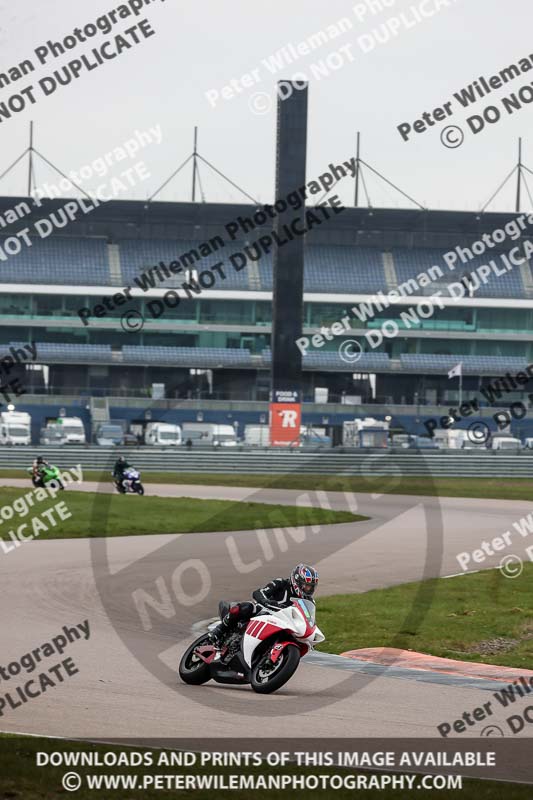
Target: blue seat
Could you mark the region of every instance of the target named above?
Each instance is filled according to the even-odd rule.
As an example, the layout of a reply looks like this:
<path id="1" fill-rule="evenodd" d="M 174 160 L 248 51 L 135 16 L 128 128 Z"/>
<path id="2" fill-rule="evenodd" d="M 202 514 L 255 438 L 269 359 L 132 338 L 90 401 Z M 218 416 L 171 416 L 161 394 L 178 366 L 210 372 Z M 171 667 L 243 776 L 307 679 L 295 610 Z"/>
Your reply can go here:
<path id="1" fill-rule="evenodd" d="M 56 237 L 48 239 L 33 238 L 31 247 L 24 247 L 18 255 L 11 257 L 7 262 L 0 262 L 0 282 L 11 282 L 43 284 L 78 285 L 110 285 L 110 274 L 107 241 L 103 238 Z"/>

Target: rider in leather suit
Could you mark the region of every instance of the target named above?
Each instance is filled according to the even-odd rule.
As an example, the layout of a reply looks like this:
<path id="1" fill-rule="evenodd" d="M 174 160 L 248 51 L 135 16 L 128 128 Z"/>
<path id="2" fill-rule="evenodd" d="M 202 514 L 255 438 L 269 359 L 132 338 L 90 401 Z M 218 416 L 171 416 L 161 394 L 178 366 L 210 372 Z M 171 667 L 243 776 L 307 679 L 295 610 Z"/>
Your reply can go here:
<path id="1" fill-rule="evenodd" d="M 117 484 L 122 484 L 124 478 L 124 474 L 125 470 L 132 466 L 125 460 L 124 456 L 120 456 L 115 463 L 112 475 L 113 475 Z"/>
<path id="2" fill-rule="evenodd" d="M 232 603 L 227 614 L 222 618 L 221 622 L 210 634 L 210 640 L 215 646 L 220 646 L 228 634 L 241 622 L 247 621 L 260 611 L 261 606 L 285 608 L 291 605 L 291 598 L 295 597 L 307 599 L 312 599 L 315 590 L 318 583 L 318 573 L 315 568 L 301 563 L 294 568 L 288 578 L 275 578 L 262 588 L 255 590 L 252 594 L 253 602 Z"/>

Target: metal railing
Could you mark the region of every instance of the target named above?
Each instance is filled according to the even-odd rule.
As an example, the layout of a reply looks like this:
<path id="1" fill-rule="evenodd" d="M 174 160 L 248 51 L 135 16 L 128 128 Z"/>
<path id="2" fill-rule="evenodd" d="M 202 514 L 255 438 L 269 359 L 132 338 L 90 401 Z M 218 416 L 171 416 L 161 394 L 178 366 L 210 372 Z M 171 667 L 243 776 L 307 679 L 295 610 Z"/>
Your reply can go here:
<path id="1" fill-rule="evenodd" d="M 28 467 L 35 455 L 41 453 L 52 463 L 65 469 L 80 464 L 86 470 L 109 470 L 118 454 L 123 452 L 139 470 L 184 473 L 253 474 L 317 474 L 361 477 L 365 475 L 374 476 L 401 475 L 445 477 L 496 477 L 533 478 L 533 454 L 529 451 L 511 453 L 499 451 L 415 452 L 405 453 L 364 450 L 360 451 L 324 450 L 318 451 L 300 450 L 220 448 L 213 450 L 177 448 L 118 448 L 65 446 L 48 448 L 0 447 L 0 468 L 23 469 Z"/>

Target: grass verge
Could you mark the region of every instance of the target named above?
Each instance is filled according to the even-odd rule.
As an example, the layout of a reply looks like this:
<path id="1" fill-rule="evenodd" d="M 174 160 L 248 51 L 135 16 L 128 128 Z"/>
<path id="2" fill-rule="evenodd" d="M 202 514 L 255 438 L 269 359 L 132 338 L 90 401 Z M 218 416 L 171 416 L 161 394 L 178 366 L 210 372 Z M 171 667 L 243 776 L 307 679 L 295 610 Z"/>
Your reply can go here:
<path id="1" fill-rule="evenodd" d="M 130 800 L 134 797 L 141 797 L 145 800 L 158 800 L 163 797 L 173 800 L 192 796 L 197 800 L 211 800 L 215 796 L 224 800 L 248 800 L 252 795 L 250 791 L 201 789 L 195 790 L 173 790 L 163 791 L 150 787 L 140 790 L 117 788 L 103 792 L 88 789 L 84 777 L 88 775 L 134 776 L 151 775 L 169 776 L 176 775 L 228 775 L 243 773 L 249 775 L 348 775 L 371 776 L 379 773 L 350 772 L 337 768 L 308 769 L 291 766 L 282 769 L 268 766 L 244 768 L 176 767 L 158 766 L 161 751 L 135 748 L 136 752 L 142 754 L 153 753 L 153 766 L 147 767 L 114 766 L 110 767 L 94 767 L 36 766 L 37 754 L 58 751 L 68 753 L 79 751 L 86 753 L 97 752 L 103 757 L 107 752 L 125 753 L 133 748 L 95 745 L 81 742 L 53 741 L 43 738 L 0 735 L 0 797 L 12 800 L 62 800 L 69 795 L 61 786 L 64 773 L 75 771 L 80 774 L 83 782 L 81 788 L 71 795 L 81 800 L 91 800 L 96 797 L 112 797 L 116 800 Z M 416 795 L 417 800 L 429 800 L 437 795 L 443 800 L 454 798 L 485 800 L 526 800 L 531 797 L 531 788 L 526 785 L 510 784 L 464 779 L 462 789 L 437 791 L 421 787 L 419 778 L 415 778 L 416 793 L 391 787 L 383 789 L 368 789 L 362 792 L 370 800 L 381 798 L 396 800 Z M 313 797 L 319 800 L 330 800 L 333 796 L 339 800 L 351 800 L 358 792 L 349 788 L 333 791 L 320 788 L 314 791 L 293 789 L 283 791 L 255 789 L 252 796 L 258 800 L 270 800 L 289 796 L 296 799 Z M 244 745 L 247 750 L 254 750 L 250 745 Z"/>
<path id="2" fill-rule="evenodd" d="M 533 564 L 525 564 L 521 575 L 513 579 L 505 577 L 499 569 L 482 571 L 478 573 L 407 584 L 359 594 L 331 596 L 318 600 L 318 622 L 326 637 L 321 649 L 336 654 L 353 649 L 387 646 L 413 650 L 442 657 L 529 669 L 533 669 Z M 406 625 L 406 613 L 418 604 L 418 624 L 411 628 Z M 417 600 L 421 595 L 422 588 L 424 600 Z"/>
<path id="3" fill-rule="evenodd" d="M 17 511 L 11 519 L 3 521 L 0 537 L 11 543 L 8 533 L 26 522 L 27 526 L 22 532 L 26 537 L 32 533 L 42 539 L 77 538 L 99 536 L 114 536 L 168 533 L 197 533 L 209 531 L 229 531 L 328 524 L 359 521 L 368 518 L 361 515 L 319 508 L 286 506 L 256 503 L 186 498 L 141 497 L 130 495 L 107 495 L 67 490 L 34 505 L 24 513 L 23 498 L 33 494 L 31 488 L 24 490 L 0 487 L 0 506 L 8 506 L 18 499 Z M 57 508 L 44 517 L 43 512 L 61 502 L 65 505 L 71 517 L 61 521 Z"/>
<path id="4" fill-rule="evenodd" d="M 344 491 L 367 493 L 402 494 L 425 496 L 456 497 L 498 499 L 533 500 L 533 480 L 526 478 L 438 478 L 428 479 L 428 476 L 361 476 L 357 477 L 318 475 L 299 475 L 291 473 L 282 475 L 262 474 L 239 474 L 155 472 L 143 472 L 142 477 L 143 483 L 192 484 L 305 490 Z M 109 474 L 91 470 L 84 472 L 84 480 L 110 482 Z M 27 478 L 27 474 L 22 470 L 0 470 L 0 479 L 4 477 Z"/>

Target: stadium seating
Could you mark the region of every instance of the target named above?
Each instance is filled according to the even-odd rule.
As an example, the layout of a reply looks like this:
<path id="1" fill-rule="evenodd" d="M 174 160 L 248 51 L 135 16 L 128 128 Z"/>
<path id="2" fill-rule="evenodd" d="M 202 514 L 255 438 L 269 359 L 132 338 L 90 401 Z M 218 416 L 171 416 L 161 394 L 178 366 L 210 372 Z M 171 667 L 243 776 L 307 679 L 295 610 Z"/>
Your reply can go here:
<path id="1" fill-rule="evenodd" d="M 101 362 L 110 363 L 111 359 L 112 350 L 110 345 L 99 345 L 67 343 L 63 344 L 59 343 L 42 343 L 36 342 L 37 352 L 36 363 L 41 363 L 44 361 L 52 362 L 92 363 L 96 364 Z M 25 343 L 16 342 L 9 345 L 18 348 L 23 348 Z"/>
<path id="2" fill-rule="evenodd" d="M 0 263 L 0 282 L 8 282 L 69 285 L 109 285 L 110 275 L 106 240 L 102 238 L 76 238 L 58 237 L 43 240 L 39 238 L 32 239 L 32 247 L 23 247 L 18 255 L 10 257 L 8 261 Z"/>
<path id="3" fill-rule="evenodd" d="M 68 362 L 76 363 L 107 364 L 115 363 L 143 364 L 166 366 L 182 366 L 199 368 L 236 367 L 252 367 L 252 356 L 249 350 L 243 349 L 175 347 L 137 346 L 124 346 L 121 351 L 113 351 L 110 345 L 43 343 L 37 342 L 37 362 L 61 363 Z M 23 348 L 25 343 L 12 342 L 7 347 Z"/>
<path id="4" fill-rule="evenodd" d="M 34 238 L 32 246 L 23 248 L 19 254 L 0 264 L 0 282 L 11 282 L 66 285 L 115 285 L 120 275 L 122 285 L 131 284 L 139 275 L 162 262 L 167 264 L 198 247 L 198 242 L 179 240 L 124 239 L 119 242 L 120 269 L 111 276 L 107 241 L 103 238 L 78 238 L 58 236 L 43 240 Z M 383 263 L 385 255 L 379 248 L 314 245 L 306 247 L 304 286 L 306 293 L 348 293 L 371 294 L 393 288 L 393 284 L 387 281 Z M 222 290 L 249 290 L 272 291 L 272 254 L 266 255 L 238 272 L 228 263 L 232 252 L 244 250 L 244 242 L 234 242 L 187 267 L 201 273 L 222 260 L 225 279 L 218 277 L 211 288 Z M 401 284 L 436 265 L 445 272 L 439 285 L 462 279 L 488 260 L 487 256 L 475 258 L 466 265 L 459 263 L 454 271 L 449 271 L 443 260 L 443 251 L 433 248 L 395 248 L 389 253 L 392 269 L 387 275 L 396 274 L 397 283 Z M 476 297 L 528 297 L 520 271 L 517 267 L 501 276 L 493 275 L 474 292 Z M 178 273 L 162 281 L 155 279 L 154 288 L 176 288 L 185 281 L 185 273 Z M 490 258 L 498 258 L 498 254 L 491 251 Z M 427 287 L 424 293 L 429 293 L 434 289 Z"/>
<path id="5" fill-rule="evenodd" d="M 380 251 L 367 248 L 353 248 L 341 246 L 313 246 L 306 249 L 305 290 L 309 292 L 350 292 L 357 293 L 374 292 L 385 287 L 385 278 Z M 162 261 L 167 263 L 196 248 L 193 242 L 175 242 L 156 240 L 124 240 L 119 243 L 123 278 L 128 284 L 140 273 Z M 237 273 L 228 263 L 228 256 L 243 249 L 244 243 L 236 243 L 192 264 L 190 268 L 200 270 L 206 269 L 224 259 L 226 279 L 217 281 L 215 289 L 250 289 L 247 267 Z M 264 255 L 256 262 L 260 279 L 259 290 L 272 291 L 272 255 Z M 167 279 L 163 285 L 171 287 L 180 285 L 185 280 L 181 273 Z"/>
<path id="6" fill-rule="evenodd" d="M 390 359 L 386 353 L 363 353 L 358 360 L 352 363 L 344 361 L 337 352 L 310 352 L 303 358 L 303 368 L 309 370 L 339 371 L 360 372 L 364 372 L 377 370 L 382 371 L 390 369 Z"/>
<path id="7" fill-rule="evenodd" d="M 124 345 L 121 350 L 112 350 L 111 345 L 103 345 L 64 343 L 37 343 L 37 363 L 129 364 L 210 369 L 230 368 L 269 369 L 271 362 L 271 348 L 264 348 L 259 356 L 254 356 L 249 349 L 152 346 L 142 346 Z M 526 368 L 529 364 L 525 357 L 425 354 L 402 354 L 400 358 L 401 369 L 422 374 L 434 373 L 445 374 L 462 361 L 464 374 L 496 376 L 510 371 L 515 373 Z M 382 352 L 362 353 L 359 359 L 352 363 L 343 360 L 337 351 L 320 351 L 309 351 L 303 358 L 303 371 L 312 370 L 362 372 L 383 372 L 393 367 L 389 356 Z M 25 342 L 11 342 L 7 347 L 24 348 Z"/>
<path id="8" fill-rule="evenodd" d="M 495 356 L 453 355 L 418 354 L 405 354 L 400 357 L 400 361 L 403 368 L 409 370 L 415 370 L 421 373 L 442 373 L 450 370 L 462 361 L 464 374 L 505 375 L 507 371 L 516 372 L 524 369 L 528 364 L 527 358 Z"/>
<path id="9" fill-rule="evenodd" d="M 249 350 L 245 349 L 215 348 L 171 347 L 141 346 L 133 346 L 125 345 L 122 350 L 122 363 L 129 363 L 191 367 L 208 369 L 213 368 L 252 367 L 252 356 Z"/>
<path id="10" fill-rule="evenodd" d="M 249 349 L 148 346 L 138 346 L 126 345 L 120 350 L 112 350 L 110 345 L 43 343 L 37 342 L 37 363 L 43 363 L 128 364 L 198 368 L 203 369 L 234 368 L 269 369 L 271 361 L 271 350 L 267 348 L 263 350 L 260 356 L 253 356 Z M 339 370 L 352 372 L 378 370 L 383 371 L 389 369 L 390 361 L 386 353 L 365 353 L 353 364 L 343 361 L 337 352 L 317 352 L 308 353 L 303 362 L 303 369 L 331 371 Z M 25 343 L 12 341 L 9 346 L 23 348 Z"/>
<path id="11" fill-rule="evenodd" d="M 305 252 L 304 292 L 313 293 L 374 293 L 387 287 L 380 250 L 366 248 L 352 248 L 344 246 L 317 246 L 309 246 Z M 263 290 L 272 290 L 272 260 L 265 258 L 258 262 Z"/>
<path id="12" fill-rule="evenodd" d="M 304 287 L 307 292 L 334 293 L 373 293 L 386 288 L 386 282 L 381 252 L 376 249 L 342 246 L 315 246 L 306 248 L 305 255 L 305 272 Z"/>
<path id="13" fill-rule="evenodd" d="M 162 262 L 166 264 L 176 260 L 198 247 L 199 242 L 185 241 L 155 240 L 123 240 L 119 242 L 122 273 L 124 282 L 130 284 L 139 275 Z M 184 272 L 172 275 L 161 283 L 157 277 L 153 288 L 166 287 L 179 287 L 185 280 L 185 269 L 201 272 L 208 269 L 241 248 L 240 243 L 235 243 L 229 247 L 202 258 L 183 268 Z M 247 269 L 236 272 L 230 264 L 225 264 L 223 271 L 226 277 L 222 279 L 218 277 L 212 288 L 219 290 L 245 290 L 249 288 Z"/>
<path id="14" fill-rule="evenodd" d="M 393 249 L 392 256 L 399 285 L 434 266 L 439 266 L 445 275 L 436 283 L 445 284 L 459 281 L 482 265 L 493 259 L 499 262 L 498 254 L 493 251 L 482 257 L 476 257 L 466 264 L 458 261 L 453 271 L 449 270 L 443 258 L 444 252 L 436 249 Z M 472 296 L 487 297 L 522 297 L 526 295 L 519 268 L 515 266 L 513 270 L 502 275 L 491 274 L 485 284 L 481 283 Z M 426 287 L 426 293 L 430 293 L 430 287 Z"/>
<path id="15" fill-rule="evenodd" d="M 390 369 L 390 361 L 389 356 L 385 353 L 378 352 L 374 353 L 362 353 L 360 357 L 357 361 L 350 363 L 342 359 L 337 351 L 310 351 L 303 357 L 302 364 L 304 370 L 342 371 L 359 372 L 363 372 L 375 370 L 384 371 Z M 265 348 L 262 352 L 262 359 L 264 367 L 269 367 L 271 360 L 271 352 L 270 348 Z"/>

